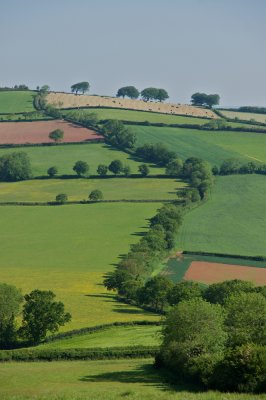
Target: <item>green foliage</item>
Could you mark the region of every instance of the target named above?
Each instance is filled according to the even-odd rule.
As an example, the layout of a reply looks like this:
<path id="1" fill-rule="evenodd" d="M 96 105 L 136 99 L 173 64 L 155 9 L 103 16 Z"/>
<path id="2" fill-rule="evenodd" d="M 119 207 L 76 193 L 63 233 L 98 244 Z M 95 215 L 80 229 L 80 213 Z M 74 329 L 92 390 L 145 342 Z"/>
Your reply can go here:
<path id="1" fill-rule="evenodd" d="M 32 174 L 30 160 L 28 156 L 25 152 L 12 152 L 14 153 L 7 154 L 0 157 L 0 180 L 5 181 L 16 181 L 25 180 L 31 178 Z"/>
<path id="2" fill-rule="evenodd" d="M 126 128 L 121 121 L 115 120 L 108 120 L 104 125 L 102 130 L 104 135 L 108 142 L 109 142 L 114 146 L 124 149 L 129 149 L 133 148 L 135 143 L 136 139 L 135 135 L 130 128 Z"/>
<path id="3" fill-rule="evenodd" d="M 89 170 L 89 166 L 87 162 L 85 161 L 80 161 L 82 160 L 78 161 L 77 161 L 74 166 L 73 169 L 77 174 L 79 176 L 86 176 L 88 174 Z"/>
<path id="4" fill-rule="evenodd" d="M 97 125 L 99 121 L 97 114 L 98 113 L 92 112 L 87 112 L 82 109 L 80 110 L 72 110 L 68 111 L 68 112 L 64 110 L 64 114 L 67 118 L 68 119 L 74 122 L 81 124 L 86 127 L 89 128 L 95 128 Z"/>
<path id="5" fill-rule="evenodd" d="M 209 302 L 215 304 L 225 305 L 230 297 L 230 296 L 234 295 L 238 295 L 242 293 L 249 293 L 255 291 L 254 285 L 250 282 L 236 279 L 234 280 L 229 280 L 213 284 L 207 287 L 204 292 L 204 298 Z"/>
<path id="6" fill-rule="evenodd" d="M 112 174 L 118 175 L 122 173 L 123 171 L 123 165 L 121 161 L 119 160 L 113 160 L 110 164 L 108 168 L 110 172 L 114 173 Z"/>
<path id="7" fill-rule="evenodd" d="M 56 166 L 54 166 L 50 167 L 47 171 L 47 174 L 52 178 L 58 174 L 58 170 Z"/>
<path id="8" fill-rule="evenodd" d="M 56 196 L 56 202 L 61 203 L 62 203 L 62 204 L 67 202 L 68 201 L 68 197 L 67 194 L 61 193 L 57 195 Z"/>
<path id="9" fill-rule="evenodd" d="M 148 166 L 146 165 L 148 164 L 142 164 L 138 167 L 140 174 L 141 172 L 141 175 L 145 177 L 146 176 L 149 174 L 150 170 Z"/>
<path id="10" fill-rule="evenodd" d="M 204 93 L 197 93 L 199 92 L 195 93 L 191 96 L 191 101 L 193 105 L 200 106 L 207 106 L 211 108 L 215 105 L 218 105 L 220 101 L 220 96 L 217 94 L 210 94 L 208 95 Z"/>
<path id="11" fill-rule="evenodd" d="M 129 177 L 131 174 L 131 169 L 129 165 L 125 165 L 123 168 L 123 172 L 126 177 Z"/>
<path id="12" fill-rule="evenodd" d="M 137 296 L 139 304 L 143 305 L 150 306 L 157 312 L 162 312 L 168 304 L 168 292 L 172 287 L 172 283 L 169 279 L 162 276 L 157 276 L 147 281 L 145 285 L 139 290 Z"/>
<path id="13" fill-rule="evenodd" d="M 53 131 L 49 134 L 49 138 L 55 141 L 56 143 L 62 141 L 64 137 L 64 131 L 60 129 L 57 129 Z"/>
<path id="14" fill-rule="evenodd" d="M 101 200 L 103 199 L 103 195 L 102 191 L 101 191 L 97 189 L 93 190 L 89 195 L 89 200 L 94 201 Z"/>
<path id="15" fill-rule="evenodd" d="M 147 143 L 142 146 L 137 148 L 136 151 L 136 155 L 141 158 L 142 158 L 147 161 L 150 162 L 157 164 L 160 166 L 165 166 L 175 159 L 176 159 L 177 155 L 174 151 L 170 151 L 163 143 L 149 144 Z"/>
<path id="16" fill-rule="evenodd" d="M 23 315 L 22 326 L 19 333 L 28 340 L 34 343 L 38 343 L 45 338 L 48 332 L 54 333 L 63 325 L 71 320 L 71 315 L 65 312 L 64 303 L 55 301 L 56 296 L 53 292 L 49 291 L 34 290 L 29 294 L 25 295 L 25 303 L 23 307 Z"/>
<path id="17" fill-rule="evenodd" d="M 183 163 L 181 159 L 177 158 L 173 160 L 166 165 L 166 172 L 165 170 L 166 175 L 175 176 L 175 177 L 179 177 L 181 174 L 183 166 Z"/>
<path id="18" fill-rule="evenodd" d="M 168 295 L 168 301 L 171 306 L 178 305 L 181 301 L 185 301 L 189 300 L 202 298 L 203 290 L 201 286 L 197 283 L 192 281 L 183 281 L 175 284 L 169 292 Z"/>
<path id="19" fill-rule="evenodd" d="M 101 176 L 106 176 L 108 172 L 108 166 L 103 164 L 99 164 L 97 169 L 97 173 Z"/>
<path id="20" fill-rule="evenodd" d="M 82 92 L 83 95 L 84 93 L 89 91 L 90 86 L 89 82 L 84 81 L 86 82 L 80 82 L 72 85 L 71 87 L 71 91 L 76 94 L 79 92 Z"/>
<path id="21" fill-rule="evenodd" d="M 150 87 L 141 91 L 141 95 L 143 100 L 147 101 L 154 100 L 163 101 L 170 97 L 169 96 L 165 89 L 159 89 L 151 87 Z"/>
<path id="22" fill-rule="evenodd" d="M 122 97 L 124 98 L 126 96 L 132 99 L 137 99 L 139 96 L 139 91 L 133 86 L 127 86 L 119 89 L 116 96 L 118 97 Z"/>

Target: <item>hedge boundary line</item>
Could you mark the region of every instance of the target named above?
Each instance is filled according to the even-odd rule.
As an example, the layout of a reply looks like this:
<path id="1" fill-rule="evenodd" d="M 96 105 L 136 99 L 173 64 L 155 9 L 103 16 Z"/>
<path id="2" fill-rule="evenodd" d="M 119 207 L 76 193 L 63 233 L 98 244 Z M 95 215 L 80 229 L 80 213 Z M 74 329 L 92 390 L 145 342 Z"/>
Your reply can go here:
<path id="1" fill-rule="evenodd" d="M 89 201 L 91 200 L 85 201 L 82 200 L 78 201 L 68 201 L 63 203 L 55 201 L 47 202 L 0 202 L 0 206 L 51 206 L 74 205 L 81 204 L 86 205 L 102 203 L 172 203 L 174 199 L 152 200 L 147 199 L 141 200 L 129 200 L 124 199 L 120 200 L 95 200 Z"/>
<path id="2" fill-rule="evenodd" d="M 55 143 L 51 142 L 45 143 L 34 143 L 14 144 L 0 144 L 0 148 L 14 148 L 33 147 L 41 147 L 58 146 L 77 145 L 88 145 L 98 143 L 105 143 L 104 138 L 99 138 L 101 139 L 92 139 L 86 142 L 73 142 Z"/>
<path id="3" fill-rule="evenodd" d="M 238 255 L 234 255 L 226 253 L 215 253 L 209 252 L 193 251 L 185 250 L 184 249 L 183 254 L 190 255 L 210 256 L 217 257 L 226 258 L 241 259 L 245 260 L 262 261 L 266 261 L 266 256 L 250 256 Z"/>

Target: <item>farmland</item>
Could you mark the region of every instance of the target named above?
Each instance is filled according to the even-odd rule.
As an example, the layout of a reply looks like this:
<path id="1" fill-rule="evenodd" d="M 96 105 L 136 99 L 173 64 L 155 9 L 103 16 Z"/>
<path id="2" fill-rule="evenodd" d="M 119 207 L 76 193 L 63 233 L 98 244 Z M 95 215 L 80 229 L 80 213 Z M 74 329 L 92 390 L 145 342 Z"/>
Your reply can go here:
<path id="1" fill-rule="evenodd" d="M 177 239 L 177 244 L 178 248 L 194 251 L 201 251 L 232 254 L 249 255 L 265 255 L 266 211 L 265 205 L 266 187 L 266 180 L 264 176 L 256 175 L 231 175 L 233 176 L 218 177 L 211 197 L 206 203 L 188 213 L 184 220 L 183 225 Z"/>
<path id="2" fill-rule="evenodd" d="M 30 91 L 0 91 L 0 113 L 17 113 L 30 112 L 35 111 L 34 107 L 33 106 L 33 96 L 34 92 Z"/>
<path id="3" fill-rule="evenodd" d="M 265 150 L 266 144 L 266 135 L 258 133 L 215 131 L 205 131 L 193 129 L 160 127 L 153 127 L 135 126 L 131 128 L 137 133 L 137 144 L 142 145 L 145 143 L 152 143 L 163 142 L 172 150 L 176 151 L 181 158 L 185 159 L 192 156 L 201 158 L 208 161 L 214 165 L 221 164 L 225 159 L 232 158 L 236 158 L 244 162 L 253 161 L 266 163 L 266 154 Z"/>
<path id="4" fill-rule="evenodd" d="M 119 255 L 126 253 L 131 243 L 136 243 L 139 239 L 138 233 L 146 231 L 147 227 L 147 219 L 154 215 L 159 204 L 122 204 L 113 204 L 79 205 L 55 207 L 0 207 L 1 228 L 1 248 L 0 281 L 14 284 L 21 289 L 24 293 L 36 288 L 47 290 L 52 289 L 64 303 L 73 316 L 72 322 L 63 328 L 67 330 L 116 321 L 127 321 L 154 318 L 159 318 L 136 308 L 117 302 L 114 296 L 106 291 L 102 285 L 103 274 L 113 269 L 113 264 L 119 260 Z"/>
<path id="5" fill-rule="evenodd" d="M 254 120 L 261 123 L 266 123 L 266 114 L 250 113 L 246 112 L 230 111 L 224 110 L 220 110 L 221 113 L 226 117 L 231 119 L 235 119 L 236 118 L 240 120 Z"/>
<path id="6" fill-rule="evenodd" d="M 184 187 L 184 182 L 171 179 L 139 178 L 140 179 L 124 178 L 111 179 L 57 179 L 35 180 L 8 183 L 0 182 L 0 202 L 19 201 L 36 201 L 40 202 L 49 201 L 54 201 L 55 197 L 58 193 L 67 193 L 69 201 L 79 201 L 88 198 L 88 194 L 93 190 L 98 189 L 102 191 L 106 200 L 117 200 L 121 199 L 134 200 L 146 200 L 177 199 L 177 190 Z"/>
<path id="7" fill-rule="evenodd" d="M 68 122 L 55 120 L 57 121 L 19 122 L 4 122 L 0 124 L 0 144 L 6 144 L 45 143 L 51 143 L 54 141 L 48 137 L 53 130 L 59 129 L 63 130 L 64 134 L 63 142 L 86 142 L 95 139 L 101 139 L 102 136 L 91 130 Z"/>

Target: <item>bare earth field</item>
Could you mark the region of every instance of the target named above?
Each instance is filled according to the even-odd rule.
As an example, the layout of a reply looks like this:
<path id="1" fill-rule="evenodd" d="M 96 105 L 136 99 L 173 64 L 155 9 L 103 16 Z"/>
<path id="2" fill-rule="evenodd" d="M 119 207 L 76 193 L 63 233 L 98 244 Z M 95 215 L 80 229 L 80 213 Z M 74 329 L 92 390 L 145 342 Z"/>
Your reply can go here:
<path id="1" fill-rule="evenodd" d="M 208 109 L 191 106 L 190 105 L 166 103 L 146 102 L 142 100 L 136 100 L 97 96 L 79 95 L 63 93 L 50 93 L 47 97 L 47 102 L 59 108 L 67 108 L 90 107 L 102 107 L 117 108 L 137 110 L 148 111 L 177 115 L 188 115 L 198 117 L 219 118 L 212 110 Z"/>
<path id="2" fill-rule="evenodd" d="M 63 142 L 86 142 L 94 139 L 98 139 L 103 137 L 92 130 L 74 124 L 58 120 L 53 121 L 22 122 L 6 122 L 0 123 L 0 144 L 5 144 L 48 143 L 54 142 L 49 137 L 49 133 L 56 129 L 60 129 L 64 131 L 64 137 Z"/>
<path id="3" fill-rule="evenodd" d="M 258 286 L 262 285 L 266 285 L 266 268 L 251 267 L 245 266 L 233 265 L 218 263 L 213 263 L 201 261 L 193 261 L 187 271 L 184 277 L 185 280 L 191 280 L 209 284 L 220 282 L 227 280 L 238 279 L 250 281 L 254 282 Z"/>

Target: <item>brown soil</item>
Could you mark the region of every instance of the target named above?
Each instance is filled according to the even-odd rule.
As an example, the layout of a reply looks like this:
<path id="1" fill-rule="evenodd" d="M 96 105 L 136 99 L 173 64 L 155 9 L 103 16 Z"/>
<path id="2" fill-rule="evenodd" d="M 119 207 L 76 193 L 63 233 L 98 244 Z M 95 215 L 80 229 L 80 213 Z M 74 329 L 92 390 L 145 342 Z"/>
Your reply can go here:
<path id="1" fill-rule="evenodd" d="M 98 139 L 103 137 L 92 130 L 64 121 L 57 120 L 55 121 L 47 121 L 25 122 L 4 122 L 0 123 L 0 144 L 22 144 L 31 143 L 35 144 L 40 143 L 50 143 L 54 141 L 49 138 L 50 132 L 56 129 L 60 129 L 64 131 L 64 138 L 62 142 L 85 142 L 94 139 Z"/>
<path id="2" fill-rule="evenodd" d="M 151 111 L 161 113 L 177 115 L 184 115 L 200 117 L 219 118 L 213 111 L 209 109 L 182 104 L 163 103 L 153 102 L 147 102 L 140 100 L 123 99 L 110 97 L 80 95 L 61 93 L 50 93 L 47 97 L 48 102 L 56 107 L 61 108 L 96 107 L 103 107 L 127 109 L 147 111 Z"/>
<path id="3" fill-rule="evenodd" d="M 205 283 L 210 284 L 227 280 L 238 279 L 250 281 L 254 282 L 257 285 L 266 285 L 266 268 L 251 267 L 247 266 L 231 265 L 227 264 L 213 263 L 201 261 L 193 261 L 185 274 L 184 279 L 196 281 Z"/>

